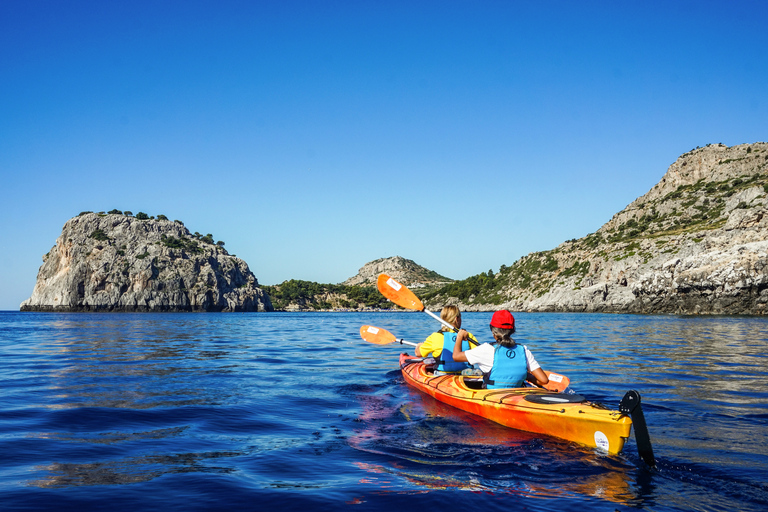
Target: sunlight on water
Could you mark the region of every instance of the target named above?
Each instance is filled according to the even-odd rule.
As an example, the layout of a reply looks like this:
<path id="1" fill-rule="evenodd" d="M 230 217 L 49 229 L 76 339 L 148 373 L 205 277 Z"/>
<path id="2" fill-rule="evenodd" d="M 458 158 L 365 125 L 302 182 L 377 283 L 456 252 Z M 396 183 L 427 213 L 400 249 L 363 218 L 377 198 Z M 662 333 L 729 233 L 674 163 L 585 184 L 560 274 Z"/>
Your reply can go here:
<path id="1" fill-rule="evenodd" d="M 364 509 L 413 508 L 442 499 L 454 508 L 561 510 L 580 508 L 612 511 L 623 507 L 662 510 L 742 510 L 768 507 L 768 365 L 765 353 L 768 337 L 768 321 L 757 318 L 703 318 L 573 314 L 517 314 L 517 342 L 527 345 L 544 368 L 566 374 L 577 392 L 615 409 L 627 389 L 640 391 L 659 469 L 649 471 L 639 459 L 633 438 L 619 456 L 609 456 L 548 436 L 512 430 L 441 404 L 406 386 L 397 367 L 397 355 L 413 347 L 369 345 L 358 337 L 361 324 L 378 325 L 409 341 L 421 341 L 438 327 L 429 316 L 415 313 L 201 314 L 38 314 L 0 313 L 0 447 L 4 456 L 0 477 L 4 507 L 54 510 L 61 504 L 99 510 L 107 491 L 113 510 L 136 510 L 150 502 L 175 510 L 210 509 L 220 505 L 301 510 L 349 505 Z M 490 313 L 464 313 L 465 327 L 487 342 Z"/>

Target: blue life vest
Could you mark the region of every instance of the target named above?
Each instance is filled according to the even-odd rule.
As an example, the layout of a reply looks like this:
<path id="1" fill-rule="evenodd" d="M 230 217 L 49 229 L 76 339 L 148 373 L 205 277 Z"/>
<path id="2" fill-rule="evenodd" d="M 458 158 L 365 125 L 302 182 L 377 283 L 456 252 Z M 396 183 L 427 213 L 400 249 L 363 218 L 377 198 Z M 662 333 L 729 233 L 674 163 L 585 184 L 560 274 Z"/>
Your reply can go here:
<path id="1" fill-rule="evenodd" d="M 496 343 L 493 365 L 491 371 L 484 376 L 484 382 L 487 389 L 514 388 L 523 386 L 527 376 L 527 364 L 524 347 L 520 344 L 511 349 Z"/>
<path id="2" fill-rule="evenodd" d="M 460 373 L 463 369 L 472 368 L 467 362 L 454 362 L 452 355 L 457 337 L 457 333 L 453 332 L 443 332 L 443 349 L 440 355 L 437 359 L 438 365 L 436 369 L 437 371 L 446 372 L 453 372 Z M 461 350 L 465 351 L 470 348 L 468 339 L 463 339 Z"/>

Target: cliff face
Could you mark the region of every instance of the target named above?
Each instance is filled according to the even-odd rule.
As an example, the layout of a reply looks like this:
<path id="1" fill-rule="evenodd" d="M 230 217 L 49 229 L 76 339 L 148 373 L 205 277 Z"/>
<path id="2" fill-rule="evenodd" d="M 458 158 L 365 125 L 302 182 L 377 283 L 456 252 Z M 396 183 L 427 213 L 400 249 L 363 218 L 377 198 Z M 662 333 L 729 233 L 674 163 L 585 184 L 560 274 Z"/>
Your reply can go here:
<path id="1" fill-rule="evenodd" d="M 105 214 L 87 213 L 69 220 L 53 248 L 44 258 L 32 296 L 21 304 L 21 311 L 272 311 L 270 298 L 258 287 L 258 283 L 245 262 L 229 254 L 223 248 L 195 237 L 180 223 L 166 220 L 142 220 L 120 214 Z"/>
<path id="2" fill-rule="evenodd" d="M 441 294 L 427 302 L 432 307 L 453 302 L 468 310 L 485 310 L 505 307 L 513 310 L 699 314 L 740 314 L 763 315 L 768 313 L 768 142 L 734 146 L 712 145 L 686 153 L 671 165 L 659 183 L 616 215 L 596 232 L 577 240 L 571 240 L 550 251 L 529 254 L 492 277 L 484 291 L 460 300 Z"/>

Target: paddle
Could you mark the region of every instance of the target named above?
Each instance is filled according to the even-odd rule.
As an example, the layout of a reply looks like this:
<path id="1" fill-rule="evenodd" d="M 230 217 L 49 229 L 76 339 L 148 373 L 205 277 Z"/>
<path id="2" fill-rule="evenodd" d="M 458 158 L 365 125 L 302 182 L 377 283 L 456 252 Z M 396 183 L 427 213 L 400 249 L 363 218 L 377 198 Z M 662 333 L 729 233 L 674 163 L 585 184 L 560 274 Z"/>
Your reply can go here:
<path id="1" fill-rule="evenodd" d="M 417 346 L 417 343 L 410 342 L 397 338 L 391 333 L 385 329 L 363 324 L 360 329 L 360 335 L 367 342 L 379 345 L 384 345 L 396 342 L 403 344 L 414 346 Z"/>
<path id="2" fill-rule="evenodd" d="M 431 316 L 453 332 L 458 332 L 455 327 L 425 308 L 425 307 L 419 298 L 405 286 L 386 274 L 379 274 L 377 281 L 377 287 L 382 294 L 391 301 L 404 308 L 419 311 L 423 311 Z"/>
<path id="3" fill-rule="evenodd" d="M 550 391 L 563 392 L 569 387 L 570 381 L 568 377 L 561 374 L 556 373 L 545 370 L 544 371 L 550 381 L 542 387 Z"/>
<path id="4" fill-rule="evenodd" d="M 377 286 L 381 294 L 391 301 L 404 308 L 418 311 L 422 311 L 430 315 L 452 331 L 457 332 L 456 328 L 438 316 L 426 309 L 421 300 L 410 290 L 405 286 L 386 274 L 383 273 L 378 276 L 377 282 Z M 543 388 L 552 391 L 561 392 L 566 390 L 570 383 L 569 378 L 561 374 L 545 371 L 550 381 Z M 388 333 L 392 340 L 385 343 L 390 343 L 397 340 L 394 335 Z"/>

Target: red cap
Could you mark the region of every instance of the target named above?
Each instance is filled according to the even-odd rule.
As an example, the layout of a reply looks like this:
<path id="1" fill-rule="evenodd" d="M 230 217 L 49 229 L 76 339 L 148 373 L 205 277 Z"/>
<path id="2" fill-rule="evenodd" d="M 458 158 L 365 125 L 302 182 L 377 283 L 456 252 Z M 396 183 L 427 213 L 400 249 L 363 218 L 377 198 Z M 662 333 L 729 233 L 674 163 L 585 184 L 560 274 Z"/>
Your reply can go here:
<path id="1" fill-rule="evenodd" d="M 491 327 L 495 327 L 505 329 L 514 329 L 515 325 L 515 321 L 513 315 L 509 311 L 505 310 L 501 310 L 495 312 L 492 317 L 490 324 Z"/>

